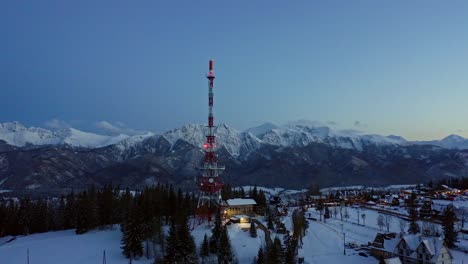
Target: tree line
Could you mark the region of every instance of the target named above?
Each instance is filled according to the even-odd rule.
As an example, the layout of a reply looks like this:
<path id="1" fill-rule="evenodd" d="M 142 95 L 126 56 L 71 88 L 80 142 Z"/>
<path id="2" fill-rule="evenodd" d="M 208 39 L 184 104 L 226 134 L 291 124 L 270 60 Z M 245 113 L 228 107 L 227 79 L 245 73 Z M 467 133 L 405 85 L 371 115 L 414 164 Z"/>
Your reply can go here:
<path id="1" fill-rule="evenodd" d="M 219 263 L 235 263 L 235 257 L 231 250 L 230 242 L 226 227 L 221 225 L 220 214 L 215 219 L 215 224 L 211 233 L 208 246 L 200 244 L 200 251 L 196 246 L 190 231 L 190 218 L 194 216 L 197 202 L 197 197 L 192 193 L 183 193 L 180 189 L 176 191 L 171 185 L 158 185 L 138 191 L 122 190 L 109 185 L 101 189 L 92 187 L 85 191 L 77 193 L 72 192 L 59 198 L 47 198 L 32 200 L 28 198 L 15 198 L 0 200 L 0 237 L 7 236 L 27 235 L 37 233 L 70 229 L 75 229 L 76 234 L 83 234 L 90 230 L 98 228 L 103 229 L 112 228 L 114 224 L 120 224 L 120 228 L 123 234 L 122 241 L 122 253 L 131 260 L 144 256 L 148 258 L 154 258 L 156 263 L 197 263 L 199 256 L 203 259 L 217 258 Z M 223 199 L 250 197 L 257 201 L 256 211 L 266 207 L 265 194 L 255 187 L 247 192 L 242 189 L 236 189 L 226 184 L 223 194 Z M 165 225 L 170 227 L 167 236 L 163 229 Z"/>

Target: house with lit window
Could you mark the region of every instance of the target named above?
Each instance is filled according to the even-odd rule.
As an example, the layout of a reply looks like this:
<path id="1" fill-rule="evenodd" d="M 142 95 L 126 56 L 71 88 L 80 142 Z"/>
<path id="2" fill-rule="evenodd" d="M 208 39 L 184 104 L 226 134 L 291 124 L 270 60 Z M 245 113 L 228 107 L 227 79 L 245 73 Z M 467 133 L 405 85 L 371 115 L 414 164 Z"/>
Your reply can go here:
<path id="1" fill-rule="evenodd" d="M 234 199 L 227 199 L 225 202 L 226 209 L 225 214 L 225 218 L 230 218 L 237 215 L 250 216 L 254 215 L 254 207 L 257 203 L 253 199 L 249 199 L 238 198 Z"/>
<path id="2" fill-rule="evenodd" d="M 378 234 L 371 245 L 371 253 L 379 259 L 386 259 L 398 257 L 403 264 L 452 264 L 453 257 L 442 239 L 431 237 L 424 237 L 420 235 L 392 236 L 382 234 Z"/>

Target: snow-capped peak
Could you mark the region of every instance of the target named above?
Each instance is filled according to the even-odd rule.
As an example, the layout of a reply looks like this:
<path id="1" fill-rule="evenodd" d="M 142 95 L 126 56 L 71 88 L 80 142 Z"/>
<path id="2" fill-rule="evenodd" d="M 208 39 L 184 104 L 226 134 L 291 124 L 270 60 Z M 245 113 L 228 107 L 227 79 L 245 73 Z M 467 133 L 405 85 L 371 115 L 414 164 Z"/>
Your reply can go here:
<path id="1" fill-rule="evenodd" d="M 246 129 L 245 132 L 251 133 L 252 135 L 256 136 L 260 136 L 269 131 L 273 129 L 278 128 L 278 126 L 272 123 L 267 122 L 259 126 L 254 127 Z"/>
<path id="2" fill-rule="evenodd" d="M 440 140 L 424 141 L 416 141 L 412 143 L 416 144 L 431 145 L 435 145 L 443 148 L 452 149 L 468 149 L 468 139 L 465 138 L 458 135 L 452 134 Z"/>
<path id="3" fill-rule="evenodd" d="M 0 138 L 8 143 L 8 144 L 21 147 L 29 144 L 34 145 L 45 145 L 66 144 L 79 147 L 95 148 L 115 144 L 129 137 L 128 135 L 107 136 L 84 132 L 73 128 L 67 128 L 55 131 L 42 128 L 30 127 L 28 128 L 18 122 L 10 122 L 6 123 L 0 123 Z"/>
<path id="4" fill-rule="evenodd" d="M 237 130 L 230 127 L 225 124 L 219 124 L 214 130 L 216 141 L 219 147 L 224 146 L 231 155 L 236 156 L 240 155 L 241 151 L 245 150 L 248 148 L 245 144 L 251 145 L 251 140 L 245 140 L 254 137 L 253 135 L 244 132 L 240 132 Z M 192 144 L 192 145 L 201 147 L 206 141 L 206 135 L 209 129 L 203 124 L 190 124 L 184 126 L 180 128 L 171 130 L 162 135 L 173 145 L 177 140 L 182 139 Z"/>

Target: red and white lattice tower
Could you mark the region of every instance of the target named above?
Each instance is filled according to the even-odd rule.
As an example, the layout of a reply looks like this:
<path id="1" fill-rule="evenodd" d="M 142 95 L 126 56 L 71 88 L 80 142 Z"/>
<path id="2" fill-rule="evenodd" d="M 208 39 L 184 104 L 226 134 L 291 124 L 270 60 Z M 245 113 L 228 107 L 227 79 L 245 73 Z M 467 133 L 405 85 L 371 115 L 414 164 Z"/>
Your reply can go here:
<path id="1" fill-rule="evenodd" d="M 197 184 L 199 188 L 199 195 L 197 207 L 197 216 L 200 222 L 205 218 L 209 221 L 211 221 L 211 217 L 221 205 L 221 190 L 224 184 L 219 177 L 224 170 L 224 166 L 218 165 L 216 150 L 217 147 L 214 132 L 213 97 L 214 82 L 215 76 L 213 72 L 213 60 L 209 60 L 209 71 L 207 75 L 208 83 L 208 101 L 209 109 L 206 142 L 203 146 L 204 152 L 204 161 L 202 166 L 200 167 L 201 175 L 197 180 Z"/>

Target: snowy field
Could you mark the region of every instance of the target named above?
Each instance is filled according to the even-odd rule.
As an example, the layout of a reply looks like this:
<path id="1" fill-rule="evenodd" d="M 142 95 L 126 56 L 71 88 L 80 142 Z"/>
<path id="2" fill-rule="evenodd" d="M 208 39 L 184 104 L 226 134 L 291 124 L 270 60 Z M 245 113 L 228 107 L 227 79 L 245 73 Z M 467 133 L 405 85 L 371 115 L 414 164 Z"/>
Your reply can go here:
<path id="1" fill-rule="evenodd" d="M 257 254 L 260 247 L 265 245 L 264 233 L 261 229 L 257 229 L 257 238 L 252 238 L 249 233 L 250 223 L 244 223 L 242 224 L 233 224 L 228 226 L 228 230 L 231 241 L 232 248 L 234 253 L 238 259 L 240 263 L 252 263 L 254 258 Z M 204 235 L 207 234 L 208 238 L 211 234 L 211 229 L 206 225 L 201 225 L 191 232 L 194 237 L 197 248 L 199 248 L 203 240 Z"/>
<path id="2" fill-rule="evenodd" d="M 121 253 L 121 242 L 122 234 L 119 227 L 113 230 L 99 231 L 94 231 L 81 235 L 76 235 L 74 230 L 69 230 L 29 235 L 30 236 L 18 237 L 14 241 L 1 245 L 0 243 L 0 264 L 22 264 L 26 263 L 27 255 L 27 249 L 29 249 L 30 263 L 35 264 L 81 264 L 102 263 L 104 249 L 105 250 L 107 263 L 112 264 L 128 264 L 128 260 Z M 153 262 L 151 260 L 141 259 L 138 261 L 134 261 L 135 264 L 148 264 Z"/>
<path id="3" fill-rule="evenodd" d="M 94 231 L 81 235 L 76 235 L 74 230 L 59 231 L 20 237 L 10 242 L 4 243 L 12 237 L 0 239 L 0 263 L 15 264 L 26 264 L 26 253 L 28 248 L 30 253 L 30 262 L 38 264 L 75 264 L 102 263 L 103 252 L 105 249 L 108 264 L 127 264 L 128 260 L 121 253 L 120 243 L 122 235 L 117 225 L 114 230 Z M 309 221 L 309 228 L 303 240 L 303 245 L 298 254 L 303 256 L 306 264 L 325 263 L 333 264 L 338 263 L 356 264 L 361 263 L 365 264 L 378 263 L 376 259 L 370 256 L 366 257 L 358 255 L 359 252 L 349 248 L 346 249 L 346 255 L 343 254 L 343 239 L 342 228 L 346 235 L 346 242 L 355 242 L 359 244 L 366 244 L 374 239 L 375 234 L 381 230 L 377 224 L 378 211 L 359 209 L 359 215 L 366 213 L 365 227 L 360 219 L 361 225 L 357 225 L 357 208 L 347 207 L 350 218 L 346 221 L 340 221 L 339 217 L 327 219 L 326 223 L 318 221 Z M 234 224 L 228 226 L 229 235 L 234 252 L 240 263 L 250 263 L 257 254 L 259 247 L 265 245 L 264 234 L 260 229 L 257 230 L 258 238 L 250 237 L 249 230 L 250 224 Z M 205 234 L 210 235 L 212 230 L 205 224 L 195 228 L 192 232 L 198 250 Z M 454 258 L 454 264 L 468 263 L 468 255 L 460 251 L 452 251 Z M 390 231 L 399 232 L 399 218 L 393 217 L 390 224 Z M 460 241 L 458 245 L 463 248 L 468 248 L 468 240 L 459 237 Z M 289 230 L 291 227 L 291 216 L 281 219 Z M 310 213 L 312 217 L 319 219 L 318 212 L 314 209 L 310 209 L 306 214 Z M 143 258 L 132 263 L 139 264 L 148 264 L 153 262 Z"/>
<path id="4" fill-rule="evenodd" d="M 379 263 L 378 260 L 370 256 L 366 257 L 361 256 L 355 251 L 351 249 L 346 249 L 346 256 L 343 252 L 343 237 L 320 222 L 310 221 L 309 228 L 306 235 L 303 240 L 303 245 L 301 249 L 299 249 L 299 255 L 304 257 L 305 264 L 317 264 L 321 263 L 336 264 L 344 263 L 349 264 L 375 264 Z"/>
<path id="5" fill-rule="evenodd" d="M 103 253 L 105 249 L 107 263 L 112 264 L 128 264 L 128 260 L 122 255 L 120 242 L 122 237 L 121 229 L 116 226 L 115 230 L 94 231 L 81 235 L 76 235 L 74 230 L 70 230 L 29 235 L 29 236 L 18 237 L 12 242 L 4 243 L 12 237 L 0 238 L 0 264 L 22 264 L 26 263 L 28 248 L 30 255 L 30 263 L 41 264 L 77 264 L 102 263 Z M 258 238 L 251 238 L 249 232 L 250 224 L 233 224 L 228 227 L 230 237 L 233 250 L 239 260 L 239 263 L 252 263 L 253 258 L 257 255 L 259 247 L 264 244 L 264 234 L 261 230 L 257 230 Z M 192 231 L 198 251 L 205 233 L 210 237 L 211 231 L 207 225 L 201 225 Z M 139 264 L 146 264 L 153 263 L 153 260 L 148 260 L 143 257 L 132 263 Z"/>

